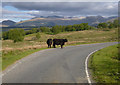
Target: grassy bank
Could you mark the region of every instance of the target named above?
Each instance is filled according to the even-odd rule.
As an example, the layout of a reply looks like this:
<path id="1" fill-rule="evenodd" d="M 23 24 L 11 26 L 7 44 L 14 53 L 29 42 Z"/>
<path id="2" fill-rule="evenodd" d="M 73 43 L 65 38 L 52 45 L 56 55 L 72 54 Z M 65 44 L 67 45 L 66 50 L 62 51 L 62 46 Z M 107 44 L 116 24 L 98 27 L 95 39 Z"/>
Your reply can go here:
<path id="1" fill-rule="evenodd" d="M 3 61 L 2 66 L 2 70 L 6 69 L 5 68 L 13 63 L 18 60 L 33 53 L 41 50 L 47 49 L 49 48 L 40 48 L 38 49 L 32 49 L 20 51 L 20 50 L 11 51 L 8 53 L 7 54 L 3 53 L 2 58 L 2 63 Z"/>
<path id="2" fill-rule="evenodd" d="M 120 72 L 117 71 L 119 71 L 118 68 L 120 68 L 120 66 L 118 65 L 120 62 L 118 59 L 118 45 L 113 45 L 115 46 L 110 46 L 102 49 L 93 54 L 90 58 L 89 64 L 90 72 L 91 70 L 93 80 L 94 80 L 98 83 L 116 83 L 120 81 Z"/>
<path id="3" fill-rule="evenodd" d="M 13 49 L 18 48 L 31 46 L 42 45 L 46 45 L 46 42 L 48 38 L 67 38 L 69 42 L 67 44 L 82 43 L 92 43 L 107 42 L 116 41 L 118 37 L 118 29 L 117 28 L 113 29 L 108 30 L 110 31 L 96 30 L 91 30 L 79 31 L 67 32 L 63 32 L 55 35 L 51 35 L 43 33 L 40 33 L 41 38 L 36 40 L 35 41 L 36 33 L 28 35 L 26 35 L 24 40 L 23 42 L 19 42 L 15 43 L 11 40 L 3 40 L 2 43 L 2 49 L 10 49 L 15 48 Z"/>

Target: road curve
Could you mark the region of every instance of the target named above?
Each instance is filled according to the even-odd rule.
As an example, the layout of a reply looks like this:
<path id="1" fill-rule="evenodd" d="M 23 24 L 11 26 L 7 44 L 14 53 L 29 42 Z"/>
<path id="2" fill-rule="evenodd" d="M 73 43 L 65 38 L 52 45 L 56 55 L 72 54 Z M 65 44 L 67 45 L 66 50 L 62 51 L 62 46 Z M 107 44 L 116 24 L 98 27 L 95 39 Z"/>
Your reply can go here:
<path id="1" fill-rule="evenodd" d="M 106 47 L 112 45 L 117 44 L 117 42 L 109 42 L 111 43 L 107 43 L 89 44 L 84 45 L 72 46 L 64 47 L 63 49 L 59 48 L 57 48 L 49 49 L 37 52 L 26 57 L 21 60 L 15 64 L 6 69 L 3 73 L 2 82 L 5 83 L 88 83 L 88 82 L 85 71 L 85 60 L 88 55 L 92 52 L 98 49 Z"/>

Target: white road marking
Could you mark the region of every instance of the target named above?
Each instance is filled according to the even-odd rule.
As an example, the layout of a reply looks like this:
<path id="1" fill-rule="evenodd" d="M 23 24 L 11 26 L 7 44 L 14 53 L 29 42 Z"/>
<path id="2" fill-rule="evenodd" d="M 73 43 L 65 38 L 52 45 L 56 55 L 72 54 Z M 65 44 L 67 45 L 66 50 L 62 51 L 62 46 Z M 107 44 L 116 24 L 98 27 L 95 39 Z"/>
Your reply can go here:
<path id="1" fill-rule="evenodd" d="M 92 85 L 92 82 L 91 83 L 90 77 L 88 72 L 88 66 L 87 66 L 88 64 L 87 63 L 88 62 L 88 59 L 92 54 L 99 50 L 96 50 L 92 52 L 86 57 L 86 60 L 85 60 L 85 72 L 86 72 L 87 80 L 88 80 L 89 85 Z M 100 49 L 99 49 L 100 50 Z"/>

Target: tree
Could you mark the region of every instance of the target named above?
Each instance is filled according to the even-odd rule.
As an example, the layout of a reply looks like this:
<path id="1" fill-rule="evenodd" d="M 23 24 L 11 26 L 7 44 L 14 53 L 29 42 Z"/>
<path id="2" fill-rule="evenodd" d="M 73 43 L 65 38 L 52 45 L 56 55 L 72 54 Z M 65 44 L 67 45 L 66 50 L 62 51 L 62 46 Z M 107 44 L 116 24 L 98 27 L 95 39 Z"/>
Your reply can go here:
<path id="1" fill-rule="evenodd" d="M 25 35 L 27 35 L 32 34 L 32 30 L 27 30 L 26 32 L 25 30 Z"/>
<path id="2" fill-rule="evenodd" d="M 96 28 L 92 26 L 91 25 L 89 29 L 92 29 L 90 30 L 94 29 L 93 30 L 96 29 Z"/>
<path id="3" fill-rule="evenodd" d="M 97 27 L 100 28 L 107 28 L 108 26 L 108 24 L 106 23 L 99 23 Z"/>
<path id="4" fill-rule="evenodd" d="M 37 33 L 38 29 L 37 31 L 37 28 L 32 28 L 31 32 L 33 33 Z"/>
<path id="5" fill-rule="evenodd" d="M 61 30 L 58 25 L 54 26 L 53 26 L 51 30 L 54 34 L 59 34 L 57 33 L 61 32 Z"/>
<path id="6" fill-rule="evenodd" d="M 76 30 L 72 25 L 68 25 L 65 27 L 65 31 L 75 31 Z"/>
<path id="7" fill-rule="evenodd" d="M 77 31 L 85 30 L 84 29 L 84 24 L 82 23 L 77 26 Z"/>
<path id="8" fill-rule="evenodd" d="M 114 24 L 112 23 L 110 23 L 108 27 L 108 28 L 112 29 L 110 28 L 114 28 Z"/>
<path id="9" fill-rule="evenodd" d="M 3 40 L 9 39 L 8 38 L 8 33 L 10 32 L 3 32 L 2 36 Z"/>
<path id="10" fill-rule="evenodd" d="M 14 41 L 15 42 L 23 41 L 24 39 L 24 37 L 25 33 L 23 29 L 11 29 L 8 34 L 8 38 Z"/>
<path id="11" fill-rule="evenodd" d="M 44 33 L 50 32 L 50 28 L 46 27 L 41 27 L 40 30 L 40 32 L 46 32 Z"/>
<path id="12" fill-rule="evenodd" d="M 65 30 L 65 26 L 61 26 L 61 32 L 64 32 Z"/>
<path id="13" fill-rule="evenodd" d="M 88 23 L 83 23 L 84 27 L 84 30 L 86 30 L 90 29 L 90 25 L 89 27 Z"/>
<path id="14" fill-rule="evenodd" d="M 118 19 L 114 20 L 113 24 L 115 28 L 117 28 L 119 24 L 118 20 L 116 20 Z"/>

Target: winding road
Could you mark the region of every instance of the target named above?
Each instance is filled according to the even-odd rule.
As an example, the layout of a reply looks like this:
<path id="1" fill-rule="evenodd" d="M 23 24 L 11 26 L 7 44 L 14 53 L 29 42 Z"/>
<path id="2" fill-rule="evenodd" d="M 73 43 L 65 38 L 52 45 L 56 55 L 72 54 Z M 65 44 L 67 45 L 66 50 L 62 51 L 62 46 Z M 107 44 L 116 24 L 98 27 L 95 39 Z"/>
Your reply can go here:
<path id="1" fill-rule="evenodd" d="M 87 76 L 86 78 L 85 65 L 85 61 L 87 56 L 92 52 L 99 49 L 112 45 L 117 44 L 117 42 L 111 42 L 109 43 L 105 43 L 89 44 L 73 46 L 64 47 L 63 49 L 59 48 L 55 48 L 43 50 L 32 54 L 20 60 L 6 69 L 3 73 L 2 78 L 2 82 L 5 83 L 88 83 Z"/>

